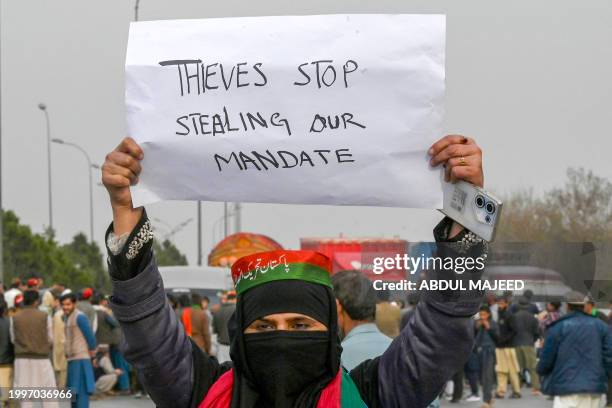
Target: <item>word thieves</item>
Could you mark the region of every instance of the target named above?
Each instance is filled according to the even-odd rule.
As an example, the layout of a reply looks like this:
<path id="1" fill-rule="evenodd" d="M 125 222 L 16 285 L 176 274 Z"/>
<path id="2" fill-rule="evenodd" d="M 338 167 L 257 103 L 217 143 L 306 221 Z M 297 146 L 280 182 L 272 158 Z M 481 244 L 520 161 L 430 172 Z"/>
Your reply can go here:
<path id="1" fill-rule="evenodd" d="M 444 89 L 444 59 L 445 17 L 437 15 L 328 15 L 137 22 L 131 24 L 126 59 L 126 104 L 128 132 L 143 148 L 145 155 L 141 180 L 132 193 L 136 206 L 162 200 L 192 200 L 393 206 L 439 208 L 442 197 L 439 174 L 428 166 L 426 150 L 441 135 Z"/>

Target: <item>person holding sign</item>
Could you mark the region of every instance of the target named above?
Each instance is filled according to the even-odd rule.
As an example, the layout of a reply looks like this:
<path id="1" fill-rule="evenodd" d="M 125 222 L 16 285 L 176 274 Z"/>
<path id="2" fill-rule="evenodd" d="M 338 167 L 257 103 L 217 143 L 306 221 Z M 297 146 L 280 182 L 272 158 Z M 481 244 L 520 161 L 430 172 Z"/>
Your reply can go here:
<path id="1" fill-rule="evenodd" d="M 382 356 L 362 363 L 348 373 L 341 365 L 339 335 L 335 301 L 330 276 L 330 259 L 313 251 L 276 251 L 256 254 L 239 259 L 232 267 L 232 275 L 238 296 L 236 310 L 230 323 L 231 361 L 220 365 L 214 358 L 207 355 L 188 338 L 167 301 L 152 250 L 153 230 L 144 208 L 133 208 L 130 187 L 139 181 L 143 150 L 131 138 L 125 138 L 115 150 L 107 155 L 101 178 L 109 193 L 113 214 L 113 222 L 107 231 L 106 238 L 113 289 L 111 306 L 124 331 L 126 359 L 135 366 L 146 389 L 158 407 L 241 408 L 286 408 L 395 407 L 424 408 L 436 397 L 449 377 L 463 365 L 472 347 L 473 333 L 472 316 L 477 312 L 484 294 L 477 291 L 431 291 L 425 295 L 405 328 Z M 430 148 L 431 166 L 445 165 L 447 180 L 464 180 L 481 186 L 483 182 L 481 150 L 471 139 L 456 135 L 443 137 Z M 480 257 L 486 252 L 486 243 L 446 217 L 433 231 L 438 244 L 438 255 L 444 257 Z M 432 277 L 438 279 L 480 279 L 481 271 L 469 270 L 460 275 L 450 271 L 431 271 Z"/>

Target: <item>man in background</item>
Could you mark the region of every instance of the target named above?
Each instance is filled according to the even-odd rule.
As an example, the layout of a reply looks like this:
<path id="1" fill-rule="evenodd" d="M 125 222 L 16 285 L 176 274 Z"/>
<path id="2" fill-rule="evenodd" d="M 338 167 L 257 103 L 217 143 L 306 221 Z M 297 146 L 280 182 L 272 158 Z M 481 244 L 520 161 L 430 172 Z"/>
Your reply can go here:
<path id="1" fill-rule="evenodd" d="M 388 291 L 375 291 L 378 298 L 378 302 L 376 308 L 376 324 L 380 331 L 387 336 L 393 339 L 399 335 L 400 327 L 401 311 L 400 307 L 395 304 L 390 302 L 390 295 Z"/>
<path id="2" fill-rule="evenodd" d="M 478 357 L 480 376 L 482 387 L 482 399 L 484 403 L 482 408 L 491 408 L 493 404 L 493 391 L 495 379 L 496 351 L 496 343 L 499 335 L 497 323 L 492 318 L 490 309 L 487 304 L 480 307 L 479 316 L 479 320 L 477 320 L 475 326 L 476 330 L 475 347 L 476 353 Z"/>
<path id="3" fill-rule="evenodd" d="M 498 319 L 499 335 L 496 352 L 496 369 L 498 384 L 496 398 L 505 398 L 508 380 L 510 381 L 513 392 L 509 398 L 521 398 L 519 375 L 519 366 L 514 345 L 514 338 L 516 334 L 513 317 L 509 309 L 509 301 L 507 297 L 503 296 L 498 301 Z"/>
<path id="4" fill-rule="evenodd" d="M 547 303 L 544 311 L 539 314 L 538 318 L 540 331 L 542 336 L 544 336 L 549 326 L 561 317 L 561 303 L 557 301 L 552 301 Z"/>
<path id="5" fill-rule="evenodd" d="M 343 366 L 350 371 L 362 362 L 382 355 L 388 347 L 392 340 L 378 329 L 375 323 L 376 305 L 376 294 L 371 281 L 360 272 L 356 271 L 343 271 L 332 275 L 332 282 L 336 299 L 338 323 L 342 340 L 342 350 L 341 361 Z"/>
<path id="6" fill-rule="evenodd" d="M 95 382 L 95 389 L 96 394 L 109 394 L 118 381 L 118 377 L 122 374 L 121 370 L 114 367 L 110 358 L 109 346 L 104 344 L 99 346 L 95 358 L 93 359 Z"/>
<path id="7" fill-rule="evenodd" d="M 544 377 L 543 384 L 543 390 L 545 394 L 554 396 L 554 403 L 553 408 L 598 408 L 603 406 L 603 401 L 607 386 L 607 380 L 612 374 L 612 338 L 608 326 L 598 318 L 588 315 L 584 311 L 586 301 L 585 296 L 577 292 L 571 292 L 566 296 L 568 313 L 550 325 L 544 344 L 537 370 L 540 375 Z"/>
<path id="8" fill-rule="evenodd" d="M 65 333 L 64 314 L 60 302 L 61 292 L 54 289 L 50 290 L 54 298 L 52 319 L 53 325 L 53 351 L 52 360 L 58 387 L 62 389 L 66 387 L 67 375 L 67 363 L 64 346 L 65 342 Z"/>
<path id="9" fill-rule="evenodd" d="M 211 349 L 211 343 L 208 318 L 207 314 L 203 311 L 201 306 L 202 302 L 202 296 L 196 293 L 191 293 L 191 300 L 192 304 L 190 312 L 191 316 L 191 338 L 206 354 L 210 355 Z"/>
<path id="10" fill-rule="evenodd" d="M 101 304 L 101 302 L 104 298 L 103 293 L 95 293 L 92 297 L 91 303 L 96 314 L 98 323 L 96 332 L 95 333 L 96 341 L 98 345 L 104 345 L 109 346 L 117 342 L 115 335 L 114 329 L 119 327 L 119 323 L 114 319 L 110 310 Z"/>
<path id="11" fill-rule="evenodd" d="M 18 278 L 16 278 L 11 281 L 10 289 L 4 293 L 4 298 L 7 304 L 7 307 L 9 311 L 15 307 L 15 298 L 23 293 L 20 289 L 21 285 L 21 280 Z"/>
<path id="12" fill-rule="evenodd" d="M 230 342 L 228 328 L 228 323 L 236 307 L 236 291 L 231 291 L 227 293 L 225 301 L 222 304 L 219 309 L 213 316 L 213 325 L 214 331 L 217 335 L 218 344 L 217 359 L 219 363 L 231 360 L 229 352 L 229 346 Z"/>
<path id="13" fill-rule="evenodd" d="M 530 382 L 524 381 L 532 386 L 534 395 L 540 395 L 540 386 L 538 376 L 536 372 L 536 358 L 535 343 L 539 337 L 539 326 L 538 321 L 533 313 L 534 310 L 526 297 L 521 297 L 518 303 L 517 310 L 512 317 L 514 324 L 515 334 L 513 341 L 521 374 L 526 378 L 528 372 Z"/>
<path id="14" fill-rule="evenodd" d="M 95 383 L 93 369 L 90 358 L 95 355 L 96 342 L 95 337 L 88 320 L 84 313 L 77 309 L 76 305 L 77 303 L 76 295 L 71 293 L 62 296 L 60 300 L 64 312 L 65 330 L 65 347 L 68 365 L 67 385 L 76 397 L 72 404 L 72 408 L 85 408 L 89 407 L 89 395 L 93 394 L 95 390 Z"/>
<path id="15" fill-rule="evenodd" d="M 491 317 L 492 320 L 496 322 L 498 321 L 498 310 L 497 297 L 494 292 L 487 292 L 486 295 L 485 300 L 486 298 L 486 304 L 488 305 Z"/>
<path id="16" fill-rule="evenodd" d="M 52 321 L 48 314 L 38 309 L 39 303 L 39 293 L 35 290 L 26 290 L 23 294 L 23 306 L 11 319 L 10 324 L 11 336 L 15 352 L 14 388 L 56 388 L 55 374 L 50 359 L 53 341 Z M 53 401 L 44 401 L 43 407 L 59 407 L 58 403 Z M 32 402 L 23 401 L 20 406 L 24 408 L 32 406 Z"/>
<path id="17" fill-rule="evenodd" d="M 95 333 L 96 341 L 98 345 L 106 345 L 109 349 L 111 361 L 114 366 L 121 371 L 116 381 L 118 390 L 124 394 L 129 393 L 130 387 L 129 366 L 119 349 L 121 337 L 121 330 L 118 323 L 114 317 L 112 311 L 108 306 L 108 302 L 103 293 L 95 293 L 90 300 L 96 313 L 97 321 L 97 329 Z"/>
<path id="18" fill-rule="evenodd" d="M 49 290 L 61 295 L 67 289 L 66 284 L 62 283 L 54 283 L 50 286 Z"/>
<path id="19" fill-rule="evenodd" d="M 8 390 L 13 387 L 13 375 L 14 353 L 14 348 L 10 338 L 10 323 L 7 314 L 7 305 L 3 298 L 0 295 L 0 406 L 9 406 L 9 402 L 10 402 Z"/>
<path id="20" fill-rule="evenodd" d="M 79 299 L 76 305 L 77 309 L 84 313 L 88 320 L 93 333 L 97 332 L 97 324 L 98 324 L 96 312 L 91 303 L 91 299 L 93 295 L 93 289 L 89 288 L 84 288 L 80 293 Z"/>
<path id="21" fill-rule="evenodd" d="M 537 315 L 540 311 L 537 305 L 533 302 L 533 298 L 534 294 L 532 290 L 526 289 L 520 298 L 518 303 L 513 303 L 510 307 L 511 313 L 517 313 L 520 309 L 525 309 L 533 315 Z"/>
<path id="22" fill-rule="evenodd" d="M 585 302 L 584 308 L 584 312 L 587 314 L 592 316 L 598 318 L 607 324 L 608 322 L 608 316 L 604 313 L 599 310 L 596 306 L 596 302 L 589 296 L 588 296 Z"/>
<path id="23" fill-rule="evenodd" d="M 217 356 L 218 346 L 217 336 L 214 332 L 213 325 L 213 315 L 210 309 L 210 299 L 206 296 L 202 296 L 201 307 L 206 316 L 208 320 L 208 330 L 210 337 L 210 350 L 209 355 L 213 356 Z"/>

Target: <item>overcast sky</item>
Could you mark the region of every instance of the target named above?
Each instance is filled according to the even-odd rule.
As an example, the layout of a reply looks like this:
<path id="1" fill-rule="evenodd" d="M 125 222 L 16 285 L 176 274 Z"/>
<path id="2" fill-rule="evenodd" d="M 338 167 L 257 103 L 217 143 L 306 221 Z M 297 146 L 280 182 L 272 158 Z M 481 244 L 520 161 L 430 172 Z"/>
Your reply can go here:
<path id="1" fill-rule="evenodd" d="M 399 0 L 355 1 L 262 1 L 140 0 L 140 20 L 299 14 L 355 13 L 443 13 L 447 15 L 447 114 L 445 128 L 450 132 L 473 136 L 484 150 L 486 188 L 501 193 L 529 187 L 539 192 L 563 183 L 568 166 L 582 166 L 612 180 L 612 134 L 610 123 L 612 106 L 612 3 L 608 0 L 516 0 L 503 2 L 486 0 L 410 1 Z M 123 69 L 129 23 L 134 17 L 134 1 L 122 0 L 1 0 L 2 191 L 4 208 L 13 210 L 38 233 L 48 224 L 46 140 L 44 115 L 37 107 L 39 102 L 47 103 L 51 121 L 52 136 L 80 144 L 98 164 L 125 134 Z M 296 248 L 302 236 L 398 236 L 411 240 L 431 240 L 431 229 L 440 216 L 436 211 L 403 209 L 247 204 L 243 205 L 243 230 L 267 234 L 287 247 Z M 89 215 L 86 162 L 79 152 L 66 146 L 52 145 L 52 162 L 54 223 L 59 241 L 66 242 L 78 231 L 88 232 Z M 195 220 L 175 236 L 175 242 L 196 263 L 196 203 L 168 202 L 148 206 L 149 214 L 173 226 L 193 216 Z M 204 203 L 204 256 L 221 234 L 220 222 L 213 236 L 213 224 L 223 215 L 221 203 Z M 111 215 L 104 188 L 94 185 L 95 233 L 100 245 Z"/>

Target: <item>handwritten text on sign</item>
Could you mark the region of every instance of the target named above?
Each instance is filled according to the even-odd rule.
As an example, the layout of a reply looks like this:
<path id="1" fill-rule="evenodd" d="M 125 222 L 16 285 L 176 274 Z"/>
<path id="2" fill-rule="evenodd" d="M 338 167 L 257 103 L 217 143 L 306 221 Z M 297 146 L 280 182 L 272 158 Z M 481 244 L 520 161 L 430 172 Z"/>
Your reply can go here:
<path id="1" fill-rule="evenodd" d="M 241 18 L 144 22 L 131 24 L 126 66 L 126 101 L 129 132 L 145 150 L 142 176 L 133 193 L 137 205 L 166 199 L 329 204 L 402 206 L 437 208 L 441 201 L 439 174 L 427 165 L 426 149 L 440 135 L 444 90 L 444 17 L 431 15 L 332 15 L 326 16 Z"/>

